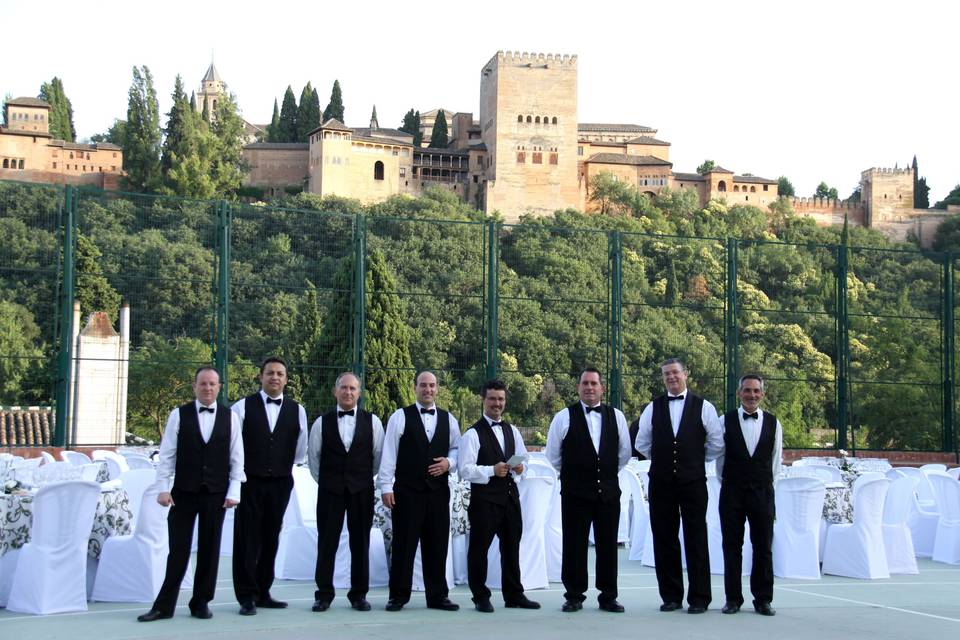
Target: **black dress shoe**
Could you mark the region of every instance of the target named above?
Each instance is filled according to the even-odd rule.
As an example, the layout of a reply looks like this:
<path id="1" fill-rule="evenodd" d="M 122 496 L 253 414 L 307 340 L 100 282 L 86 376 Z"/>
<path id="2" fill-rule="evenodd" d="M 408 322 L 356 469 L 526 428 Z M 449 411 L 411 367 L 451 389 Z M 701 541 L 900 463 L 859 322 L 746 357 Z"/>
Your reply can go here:
<path id="1" fill-rule="evenodd" d="M 493 613 L 494 609 L 489 598 L 485 600 L 475 600 L 475 608 L 478 612 L 489 613 Z"/>
<path id="2" fill-rule="evenodd" d="M 703 605 L 690 605 L 687 610 L 688 614 L 701 614 L 706 612 L 707 607 Z"/>
<path id="3" fill-rule="evenodd" d="M 165 613 L 155 609 L 151 609 L 151 610 L 144 614 L 138 616 L 137 620 L 140 622 L 150 622 L 163 619 L 169 619 L 173 617 L 171 613 Z"/>
<path id="4" fill-rule="evenodd" d="M 271 596 L 267 595 L 266 597 L 259 599 L 256 603 L 256 607 L 271 609 L 278 609 L 287 608 L 288 604 L 287 602 L 275 600 Z"/>
<path id="5" fill-rule="evenodd" d="M 582 610 L 582 603 L 575 601 L 568 600 L 564 602 L 561 608 L 562 612 L 576 612 Z"/>
<path id="6" fill-rule="evenodd" d="M 395 612 L 399 611 L 403 609 L 405 603 L 399 601 L 394 599 L 389 599 L 386 605 L 385 610 L 389 612 Z"/>
<path id="7" fill-rule="evenodd" d="M 772 616 L 776 615 L 776 611 L 771 607 L 770 603 L 766 602 L 760 602 L 754 604 L 754 608 L 757 613 L 761 615 L 768 616 Z"/>
<path id="8" fill-rule="evenodd" d="M 682 604 L 679 602 L 664 602 L 660 607 L 660 612 L 669 612 L 677 610 L 682 609 Z"/>
<path id="9" fill-rule="evenodd" d="M 624 606 L 616 600 L 607 601 L 599 603 L 599 609 L 605 611 L 613 613 L 623 613 L 625 610 Z"/>
<path id="10" fill-rule="evenodd" d="M 207 605 L 202 606 L 191 610 L 191 616 L 196 618 L 205 620 L 213 617 L 212 613 Z"/>
<path id="11" fill-rule="evenodd" d="M 358 611 L 366 612 L 371 610 L 371 606 L 369 602 L 364 598 L 360 598 L 351 602 L 351 607 Z"/>
<path id="12" fill-rule="evenodd" d="M 239 614 L 243 616 L 251 616 L 256 615 L 257 611 L 256 605 L 249 601 L 241 604 L 239 611 Z"/>
<path id="13" fill-rule="evenodd" d="M 723 614 L 735 614 L 739 612 L 741 605 L 727 601 L 721 610 Z"/>
<path id="14" fill-rule="evenodd" d="M 443 598 L 445 599 L 436 602 L 427 604 L 427 608 L 440 610 L 447 611 L 459 611 L 459 605 L 449 600 L 449 598 Z"/>
<path id="15" fill-rule="evenodd" d="M 313 604 L 311 608 L 312 612 L 323 612 L 328 610 L 330 606 L 330 601 L 317 599 Z"/>
<path id="16" fill-rule="evenodd" d="M 540 609 L 541 607 L 540 603 L 530 600 L 526 596 L 522 596 L 521 598 L 507 602 L 505 602 L 505 607 L 508 608 L 536 609 Z"/>

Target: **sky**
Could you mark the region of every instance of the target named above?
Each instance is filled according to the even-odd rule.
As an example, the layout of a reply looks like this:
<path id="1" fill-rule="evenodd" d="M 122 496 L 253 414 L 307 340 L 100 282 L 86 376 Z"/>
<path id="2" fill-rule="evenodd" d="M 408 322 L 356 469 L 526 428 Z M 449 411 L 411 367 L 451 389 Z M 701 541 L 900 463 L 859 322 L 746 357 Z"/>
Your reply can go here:
<path id="1" fill-rule="evenodd" d="M 7 54 L 0 76 L 0 95 L 36 96 L 42 83 L 59 76 L 71 101 L 79 140 L 107 130 L 115 118 L 125 118 L 132 66 L 147 65 L 153 74 L 162 113 L 169 111 L 175 76 L 181 74 L 188 91 L 197 89 L 212 59 L 248 122 L 269 123 L 274 103 L 290 84 L 297 98 L 308 80 L 319 90 L 321 109 L 327 104 L 334 79 L 342 85 L 346 124 L 366 127 L 375 103 L 381 127 L 398 127 L 406 110 L 442 108 L 479 115 L 480 70 L 498 50 L 577 55 L 578 59 L 578 121 L 652 126 L 658 138 L 669 142 L 674 171 L 691 172 L 707 158 L 734 172 L 773 178 L 788 176 L 800 197 L 812 195 L 821 180 L 849 196 L 865 168 L 907 166 L 916 155 L 933 204 L 960 182 L 960 85 L 957 81 L 960 53 L 956 39 L 960 2 L 919 0 L 891 2 L 886 0 L 671 2 L 593 0 L 569 3 L 488 0 L 474 3 L 327 2 L 185 2 L 181 0 L 81 3 L 52 0 L 42 5 L 50 18 L 41 17 L 33 3 L 0 0 L 0 43 Z M 38 18 L 48 26 L 38 31 Z"/>

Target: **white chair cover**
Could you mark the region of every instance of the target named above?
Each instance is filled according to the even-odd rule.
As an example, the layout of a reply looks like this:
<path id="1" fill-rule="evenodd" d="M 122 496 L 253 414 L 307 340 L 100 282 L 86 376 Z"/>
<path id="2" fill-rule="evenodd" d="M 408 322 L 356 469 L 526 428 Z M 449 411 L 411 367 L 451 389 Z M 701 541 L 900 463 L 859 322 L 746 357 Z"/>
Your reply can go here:
<path id="1" fill-rule="evenodd" d="M 777 577 L 796 579 L 820 579 L 820 525 L 825 495 L 825 485 L 816 478 L 806 477 L 784 478 L 777 483 L 775 492 L 776 518 L 774 525 L 773 554 L 774 573 Z"/>
<path id="2" fill-rule="evenodd" d="M 939 463 L 928 463 L 920 466 L 920 470 L 926 472 L 934 471 L 937 472 L 946 472 L 947 468 L 945 464 Z"/>
<path id="3" fill-rule="evenodd" d="M 523 530 L 520 545 L 520 560 L 521 582 L 525 590 L 549 588 L 546 559 L 545 528 L 550 502 L 554 489 L 555 480 L 548 476 L 528 476 L 518 483 L 520 496 Z M 499 538 L 495 536 L 488 550 L 488 568 L 486 585 L 491 588 L 502 588 L 501 557 L 499 546 Z"/>
<path id="4" fill-rule="evenodd" d="M 294 485 L 289 503 L 285 512 L 275 564 L 275 576 L 279 579 L 305 580 L 314 579 L 317 555 L 318 534 L 316 524 L 316 505 L 318 486 L 310 474 L 309 470 L 302 467 L 293 467 Z M 312 505 L 312 512 L 305 512 Z M 309 524 L 305 517 L 310 514 Z"/>
<path id="5" fill-rule="evenodd" d="M 97 463 L 89 463 L 81 465 L 77 465 L 82 469 L 82 479 L 86 481 L 96 482 L 101 469 L 101 465 L 98 461 Z"/>
<path id="6" fill-rule="evenodd" d="M 119 479 L 121 474 L 129 470 L 129 466 L 125 458 L 116 452 L 107 450 L 95 450 L 92 455 L 94 461 L 104 460 L 107 464 L 110 475 L 110 480 L 115 480 Z"/>
<path id="7" fill-rule="evenodd" d="M 960 480 L 960 467 L 955 467 L 947 470 L 947 474 L 956 480 Z"/>
<path id="8" fill-rule="evenodd" d="M 829 479 L 824 482 L 842 482 L 843 480 L 840 468 L 832 465 L 819 463 L 809 463 L 803 466 L 805 470 L 821 470 L 829 475 Z"/>
<path id="9" fill-rule="evenodd" d="M 618 483 L 621 491 L 620 504 L 620 516 L 618 526 L 617 540 L 618 544 L 623 543 L 629 543 L 630 539 L 630 507 L 632 495 L 632 485 L 628 478 L 629 472 L 624 468 L 618 474 Z"/>
<path id="10" fill-rule="evenodd" d="M 547 467 L 556 480 L 550 500 L 544 533 L 546 562 L 548 578 L 548 582 L 561 582 L 562 560 L 562 544 L 563 540 L 562 529 L 562 514 L 559 477 L 552 465 L 544 468 L 544 474 Z"/>
<path id="11" fill-rule="evenodd" d="M 912 538 L 907 524 L 914 496 L 916 480 L 893 470 L 898 477 L 891 481 L 884 505 L 882 527 L 889 572 L 893 574 L 917 574 L 918 570 Z"/>
<path id="12" fill-rule="evenodd" d="M 707 522 L 708 546 L 711 574 L 724 574 L 724 562 L 722 542 L 722 535 L 719 511 L 719 497 L 721 486 L 720 479 L 715 475 L 707 477 L 708 502 L 706 518 Z M 750 575 L 752 568 L 752 545 L 750 541 L 750 531 L 749 524 L 744 522 L 744 542 L 742 550 L 742 575 Z M 681 545 L 683 548 L 683 541 L 681 536 Z"/>
<path id="13" fill-rule="evenodd" d="M 127 471 L 121 474 L 120 481 L 122 487 L 128 494 L 130 508 L 134 518 L 134 526 L 136 529 L 137 518 L 142 505 L 142 501 L 145 491 L 155 483 L 156 477 L 156 472 L 152 470 L 138 469 Z"/>
<path id="14" fill-rule="evenodd" d="M 890 468 L 885 472 L 885 476 L 893 482 L 900 478 L 907 477 L 900 469 L 894 468 Z"/>
<path id="15" fill-rule="evenodd" d="M 78 466 L 92 463 L 92 461 L 89 456 L 81 452 L 70 450 L 61 450 L 60 455 L 62 460 Z"/>
<path id="16" fill-rule="evenodd" d="M 87 548 L 101 488 L 95 483 L 79 481 L 54 484 L 40 488 L 34 498 L 31 540 L 21 548 L 7 603 L 7 610 L 21 613 L 46 614 L 87 610 L 86 586 Z"/>
<path id="17" fill-rule="evenodd" d="M 939 499 L 940 513 L 932 555 L 934 561 L 952 564 L 960 564 L 960 482 L 943 472 L 930 472 L 929 477 Z"/>
<path id="18" fill-rule="evenodd" d="M 854 522 L 850 524 L 835 524 L 828 529 L 822 569 L 823 573 L 863 579 L 890 578 L 883 537 L 882 522 L 885 497 L 890 481 L 878 473 L 879 476 L 863 476 L 857 479 L 853 488 Z"/>
<path id="19" fill-rule="evenodd" d="M 649 510 L 644 497 L 644 487 L 637 470 L 628 466 L 623 469 L 621 473 L 627 472 L 631 488 L 630 516 L 631 520 L 629 550 L 628 560 L 641 561 L 649 524 Z"/>
<path id="20" fill-rule="evenodd" d="M 371 529 L 369 551 L 369 586 L 373 588 L 387 586 L 389 582 L 389 572 L 384 540 L 382 532 L 375 524 Z M 336 555 L 333 583 L 335 588 L 342 589 L 349 589 L 351 585 L 351 578 L 352 558 L 349 545 L 349 535 L 345 521 Z M 312 579 L 314 569 L 310 570 Z M 316 549 L 313 555 L 316 556 Z"/>
<path id="21" fill-rule="evenodd" d="M 91 599 L 95 601 L 116 602 L 152 602 L 157 594 L 164 579 L 168 545 L 167 519 L 169 508 L 156 503 L 158 488 L 151 484 L 146 487 L 140 496 L 141 502 L 134 533 L 130 535 L 110 537 L 104 541 Z M 188 566 L 181 588 L 192 587 L 193 575 L 192 567 Z"/>
<path id="22" fill-rule="evenodd" d="M 155 467 L 148 457 L 138 454 L 126 454 L 124 457 L 130 470 L 145 469 L 154 470 Z"/>
<path id="23" fill-rule="evenodd" d="M 48 464 L 56 462 L 56 460 L 53 455 L 48 452 L 44 450 L 40 452 L 41 457 L 43 460 L 43 464 Z"/>
<path id="24" fill-rule="evenodd" d="M 939 512 L 930 482 L 925 473 L 919 469 L 910 467 L 899 467 L 895 470 L 916 480 L 916 491 L 912 501 L 911 509 L 907 524 L 910 530 L 916 557 L 931 557 L 936 535 L 937 526 L 940 516 Z"/>

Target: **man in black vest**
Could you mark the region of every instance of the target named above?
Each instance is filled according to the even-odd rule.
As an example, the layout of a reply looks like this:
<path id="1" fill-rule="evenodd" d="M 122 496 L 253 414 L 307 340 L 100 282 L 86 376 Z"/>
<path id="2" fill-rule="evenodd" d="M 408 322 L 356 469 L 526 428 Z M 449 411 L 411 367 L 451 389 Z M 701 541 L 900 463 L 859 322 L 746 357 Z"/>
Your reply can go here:
<path id="1" fill-rule="evenodd" d="M 765 394 L 763 378 L 755 373 L 740 377 L 738 392 L 741 408 L 726 413 L 722 419 L 725 444 L 724 454 L 717 458 L 717 472 L 722 481 L 719 503 L 719 511 L 723 542 L 726 602 L 722 610 L 725 615 L 737 613 L 743 603 L 741 578 L 744 521 L 749 522 L 753 556 L 750 584 L 755 611 L 766 616 L 776 615 L 771 606 L 774 579 L 772 552 L 773 529 L 775 512 L 774 481 L 780 471 L 782 452 L 782 427 L 774 415 L 758 408 Z"/>
<path id="2" fill-rule="evenodd" d="M 506 402 L 506 386 L 501 380 L 490 380 L 484 384 L 481 393 L 484 408 L 483 415 L 463 436 L 459 455 L 459 471 L 461 479 L 471 482 L 471 497 L 468 513 L 470 524 L 470 537 L 467 558 L 469 583 L 476 609 L 481 612 L 492 613 L 494 609 L 490 601 L 491 593 L 486 584 L 488 550 L 494 536 L 498 536 L 501 559 L 502 594 L 507 608 L 537 609 L 541 606 L 525 597 L 521 581 L 520 562 L 520 544 L 522 533 L 522 521 L 519 492 L 514 479 L 525 471 L 522 463 L 511 466 L 507 463 L 516 455 L 527 456 L 520 432 L 502 417 Z"/>
<path id="3" fill-rule="evenodd" d="M 649 475 L 649 498 L 651 529 L 653 537 L 656 575 L 662 600 L 661 612 L 681 609 L 684 591 L 679 530 L 682 519 L 689 583 L 688 612 L 694 614 L 704 613 L 711 602 L 710 575 L 706 513 L 708 499 L 706 483 L 705 462 L 715 459 L 723 451 L 723 437 L 716 411 L 712 404 L 687 390 L 687 370 L 680 359 L 670 358 L 661 365 L 662 376 L 667 392 L 647 405 L 641 415 L 634 448 L 651 460 Z"/>
<path id="4" fill-rule="evenodd" d="M 594 368 L 585 368 L 581 374 L 577 386 L 580 401 L 557 413 L 552 420 L 548 433 L 545 455 L 560 475 L 563 544 L 561 577 L 565 588 L 563 612 L 573 612 L 581 610 L 588 584 L 587 556 L 590 527 L 593 526 L 596 557 L 596 586 L 599 591 L 598 601 L 600 610 L 617 613 L 623 612 L 624 608 L 617 600 L 618 545 L 617 538 L 620 515 L 620 494 L 618 473 L 629 460 L 631 452 L 629 433 L 625 417 L 619 410 L 601 403 L 604 389 L 600 372 Z"/>
<path id="5" fill-rule="evenodd" d="M 306 457 L 307 421 L 304 407 L 283 394 L 288 380 L 286 363 L 278 357 L 269 357 L 262 363 L 258 378 L 261 384 L 261 390 L 235 403 L 232 408 L 242 422 L 246 480 L 241 489 L 241 503 L 237 510 L 234 525 L 233 576 L 235 594 L 240 604 L 240 615 L 256 615 L 257 607 L 277 609 L 287 607 L 287 603 L 273 599 L 269 592 L 274 580 L 274 567 L 284 515 L 293 487 L 292 469 L 294 464 L 304 463 Z"/>
<path id="6" fill-rule="evenodd" d="M 415 378 L 416 403 L 396 411 L 388 420 L 379 472 L 383 504 L 392 510 L 392 528 L 393 534 L 389 591 L 386 611 L 400 611 L 410 598 L 413 570 L 418 542 L 420 547 L 427 608 L 456 612 L 460 606 L 449 600 L 445 571 L 450 529 L 448 474 L 451 467 L 456 466 L 460 436 L 459 424 L 452 414 L 435 406 L 438 384 L 434 374 L 425 370 Z"/>
<path id="7" fill-rule="evenodd" d="M 374 474 L 380 463 L 384 434 L 380 418 L 357 406 L 361 395 L 359 378 L 346 371 L 338 376 L 333 392 L 338 404 L 312 424 L 309 440 L 308 457 L 311 474 L 318 483 L 317 515 L 318 553 L 315 575 L 317 587 L 312 611 L 317 612 L 327 611 L 335 595 L 333 582 L 336 557 L 345 515 L 347 523 L 351 556 L 351 587 L 347 595 L 353 609 L 367 612 L 372 608 L 366 598 L 369 587 L 369 549 L 374 510 Z"/>
<path id="8" fill-rule="evenodd" d="M 244 454 L 240 422 L 228 406 L 216 401 L 222 385 L 216 368 L 205 366 L 196 371 L 193 384 L 195 400 L 173 410 L 168 418 L 161 443 L 157 468 L 158 503 L 170 507 L 168 518 L 169 551 L 164 582 L 150 611 L 138 617 L 138 621 L 145 622 L 171 618 L 175 609 L 181 583 L 189 563 L 195 521 L 199 520 L 196 570 L 194 576 L 193 595 L 189 603 L 191 615 L 202 620 L 212 618 L 208 604 L 214 597 L 217 577 L 224 510 L 240 503 L 241 484 L 244 480 Z"/>

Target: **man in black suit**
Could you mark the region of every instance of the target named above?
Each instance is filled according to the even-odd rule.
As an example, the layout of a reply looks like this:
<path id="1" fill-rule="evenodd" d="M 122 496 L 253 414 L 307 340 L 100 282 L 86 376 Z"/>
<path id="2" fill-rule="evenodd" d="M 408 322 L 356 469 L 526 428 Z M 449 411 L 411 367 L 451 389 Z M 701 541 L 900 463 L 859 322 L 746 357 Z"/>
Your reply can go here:
<path id="1" fill-rule="evenodd" d="M 706 521 L 707 497 L 705 462 L 716 458 L 723 451 L 723 437 L 716 411 L 710 402 L 690 392 L 686 385 L 688 373 L 682 361 L 672 357 L 661 365 L 662 376 L 667 392 L 647 405 L 640 416 L 635 448 L 652 461 L 649 472 L 649 497 L 651 528 L 653 537 L 656 575 L 662 600 L 661 612 L 681 609 L 684 591 L 679 536 L 680 523 L 682 519 L 689 583 L 688 612 L 694 614 L 704 613 L 711 602 L 710 572 Z"/>
<path id="2" fill-rule="evenodd" d="M 427 608 L 456 612 L 460 606 L 449 600 L 445 571 L 449 540 L 450 515 L 449 511 L 450 491 L 448 483 L 449 470 L 456 465 L 460 440 L 459 424 L 453 415 L 435 405 L 438 386 L 436 377 L 432 372 L 424 371 L 415 378 L 416 403 L 396 411 L 388 420 L 379 475 L 383 504 L 392 511 L 392 528 L 393 534 L 389 591 L 386 611 L 399 612 L 410 599 L 414 563 L 418 542 L 420 547 Z"/>
<path id="3" fill-rule="evenodd" d="M 173 410 L 169 415 L 161 443 L 157 468 L 158 504 L 171 507 L 168 516 L 169 551 L 164 582 L 150 611 L 138 617 L 138 621 L 145 622 L 171 618 L 175 609 L 181 583 L 189 562 L 195 521 L 199 520 L 197 558 L 192 597 L 189 603 L 191 615 L 199 620 L 212 618 L 208 603 L 214 598 L 219 561 L 221 536 L 225 509 L 234 507 L 240 502 L 241 484 L 244 480 L 244 454 L 240 422 L 228 406 L 216 401 L 222 385 L 216 368 L 204 365 L 195 372 L 193 386 L 195 400 Z"/>
<path id="4" fill-rule="evenodd" d="M 313 422 L 309 438 L 308 457 L 311 474 L 318 483 L 317 515 L 318 553 L 315 576 L 317 586 L 313 612 L 326 612 L 335 595 L 333 582 L 336 557 L 345 515 L 349 534 L 351 561 L 351 585 L 347 596 L 352 608 L 358 611 L 368 611 L 372 608 L 366 598 L 369 587 L 369 558 L 370 536 L 374 512 L 374 474 L 380 463 L 384 434 L 380 418 L 357 406 L 361 395 L 359 378 L 347 371 L 338 375 L 333 392 L 338 405 Z"/>
<path id="5" fill-rule="evenodd" d="M 470 536 L 467 559 L 468 565 L 468 580 L 476 610 L 492 614 L 491 591 L 486 585 L 488 551 L 494 537 L 498 537 L 501 560 L 501 578 L 503 599 L 507 608 L 537 609 L 541 606 L 525 597 L 520 572 L 520 544 L 522 533 L 522 521 L 519 492 L 515 479 L 524 472 L 524 464 L 507 464 L 514 455 L 526 456 L 526 450 L 518 429 L 502 418 L 506 402 L 506 386 L 501 380 L 490 380 L 482 387 L 483 416 L 462 436 L 459 460 L 459 471 L 461 479 L 471 482 L 471 497 L 468 513 L 470 524 Z"/>
<path id="6" fill-rule="evenodd" d="M 549 427 L 545 455 L 560 475 L 563 543 L 561 576 L 565 588 L 563 612 L 580 611 L 588 587 L 587 554 L 590 529 L 593 525 L 596 556 L 596 586 L 599 591 L 598 601 L 600 610 L 616 613 L 624 612 L 624 608 L 617 600 L 617 537 L 620 514 L 619 470 L 629 461 L 631 451 L 628 429 L 624 415 L 618 410 L 601 402 L 604 388 L 600 372 L 594 368 L 587 368 L 580 374 L 577 389 L 580 400 L 555 415 Z"/>
<path id="7" fill-rule="evenodd" d="M 775 611 L 771 606 L 774 582 L 772 548 L 775 509 L 774 480 L 779 474 L 782 454 L 782 427 L 774 415 L 758 408 L 765 394 L 763 378 L 755 373 L 740 377 L 738 391 L 742 406 L 725 414 L 722 419 L 725 447 L 723 455 L 717 458 L 717 472 L 722 481 L 719 503 L 719 511 L 723 542 L 726 602 L 722 610 L 723 614 L 736 614 L 743 603 L 741 577 L 744 534 L 744 521 L 749 522 L 753 556 L 750 584 L 755 610 L 762 615 L 773 616 Z"/>
<path id="8" fill-rule="evenodd" d="M 276 600 L 269 594 L 274 578 L 274 568 L 284 516 L 293 487 L 292 465 L 304 462 L 306 457 L 307 423 L 305 408 L 283 394 L 288 381 L 286 362 L 277 357 L 269 357 L 262 363 L 258 378 L 261 384 L 259 391 L 235 403 L 232 408 L 242 423 L 246 481 L 241 488 L 241 502 L 235 515 L 232 567 L 235 594 L 240 606 L 239 615 L 256 615 L 257 607 L 276 609 L 288 607 L 286 602 Z"/>

